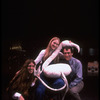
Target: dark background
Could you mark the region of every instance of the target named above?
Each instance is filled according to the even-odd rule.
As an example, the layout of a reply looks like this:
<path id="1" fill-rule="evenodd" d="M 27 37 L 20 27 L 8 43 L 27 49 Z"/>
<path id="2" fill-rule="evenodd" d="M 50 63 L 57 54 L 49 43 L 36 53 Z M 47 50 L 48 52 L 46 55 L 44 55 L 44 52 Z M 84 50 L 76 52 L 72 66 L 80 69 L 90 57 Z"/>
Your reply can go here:
<path id="1" fill-rule="evenodd" d="M 80 46 L 83 50 L 82 55 L 78 54 L 77 53 L 77 57 L 82 61 L 84 69 L 84 78 L 86 78 L 87 77 L 86 72 L 87 62 L 97 60 L 98 62 L 99 54 L 99 4 L 98 0 L 69 0 L 40 0 L 15 0 L 6 0 L 2 0 L 1 3 L 1 47 L 2 71 L 2 82 L 3 92 L 4 92 L 6 87 L 7 87 L 9 80 L 13 77 L 14 73 L 18 70 L 18 66 L 19 66 L 23 63 L 24 59 L 18 58 L 16 58 L 16 64 L 14 61 L 12 66 L 8 63 L 13 61 L 13 59 L 8 60 L 10 59 L 8 58 L 12 56 L 12 52 L 9 49 L 12 44 L 15 43 L 20 43 L 22 47 L 25 52 L 20 52 L 18 55 L 23 55 L 20 57 L 30 57 L 34 59 L 39 54 L 40 50 L 46 48 L 47 45 L 50 39 L 55 36 L 61 38 L 61 41 L 67 39 L 67 40 L 71 40 L 76 43 L 80 45 Z M 91 57 L 89 54 L 89 48 L 93 48 L 95 50 L 95 54 Z M 22 62 L 21 63 L 17 66 L 18 62 Z M 17 54 L 16 52 L 15 54 L 16 56 Z M 98 88 L 97 86 L 96 89 Z"/>

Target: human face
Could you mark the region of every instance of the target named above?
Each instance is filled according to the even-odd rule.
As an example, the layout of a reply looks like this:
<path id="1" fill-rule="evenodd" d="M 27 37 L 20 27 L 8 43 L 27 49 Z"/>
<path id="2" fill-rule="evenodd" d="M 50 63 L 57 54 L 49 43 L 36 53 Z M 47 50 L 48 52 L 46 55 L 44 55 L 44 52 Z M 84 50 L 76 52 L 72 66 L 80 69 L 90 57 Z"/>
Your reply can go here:
<path id="1" fill-rule="evenodd" d="M 65 48 L 63 51 L 65 59 L 68 61 L 72 58 L 73 54 L 71 51 L 71 49 L 66 50 Z"/>
<path id="2" fill-rule="evenodd" d="M 53 40 L 51 43 L 51 49 L 53 50 L 57 49 L 57 48 L 59 45 L 59 40 Z"/>
<path id="3" fill-rule="evenodd" d="M 35 64 L 31 62 L 31 64 L 30 62 L 27 68 L 29 73 L 32 74 L 34 71 L 34 67 L 35 69 L 34 65 Z"/>

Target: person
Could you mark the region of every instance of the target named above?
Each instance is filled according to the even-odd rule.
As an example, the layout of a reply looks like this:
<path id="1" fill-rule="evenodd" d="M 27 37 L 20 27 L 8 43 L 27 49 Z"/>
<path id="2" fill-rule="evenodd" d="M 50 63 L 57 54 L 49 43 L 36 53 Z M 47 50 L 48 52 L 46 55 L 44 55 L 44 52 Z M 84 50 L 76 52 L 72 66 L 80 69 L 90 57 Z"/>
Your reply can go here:
<path id="1" fill-rule="evenodd" d="M 41 51 L 34 61 L 35 61 L 36 65 L 37 65 L 42 62 L 41 66 L 43 63 L 43 61 L 44 63 L 46 59 L 51 55 L 52 55 L 52 53 L 56 50 L 60 43 L 60 39 L 57 37 L 53 37 L 49 42 L 49 43 L 46 49 L 41 50 Z M 60 78 L 48 78 L 44 75 L 43 71 L 40 75 L 41 78 L 44 82 L 52 87 L 57 89 L 63 86 L 64 86 L 64 81 Z M 43 99 L 45 95 L 46 87 L 39 81 L 37 82 L 39 82 L 37 87 L 36 90 L 36 96 L 35 100 L 43 100 Z M 59 62 L 60 58 L 61 56 L 62 58 L 62 54 L 60 51 L 59 54 L 57 56 L 50 64 L 54 64 Z"/>
<path id="2" fill-rule="evenodd" d="M 35 86 L 36 79 L 33 75 L 34 71 L 36 65 L 33 59 L 27 59 L 20 70 L 16 72 L 15 76 L 13 78 L 10 82 L 9 87 L 7 89 L 8 92 L 10 96 L 9 95 L 10 99 L 11 100 L 11 99 L 22 100 L 32 100 L 33 99 L 32 95 L 34 94 L 31 95 L 32 92 L 33 94 L 33 90 Z"/>
<path id="3" fill-rule="evenodd" d="M 83 89 L 84 85 L 83 78 L 82 69 L 82 65 L 81 61 L 74 57 L 73 56 L 74 52 L 74 48 L 70 47 L 71 46 L 67 46 L 63 48 L 62 51 L 64 55 L 64 59 L 65 58 L 63 62 L 67 63 L 66 62 L 66 60 L 68 64 L 69 62 L 70 67 L 71 65 L 72 71 L 68 77 L 67 77 L 69 84 L 69 89 L 67 94 L 65 98 L 68 100 L 68 98 L 71 98 L 69 100 L 81 100 L 80 95 L 79 94 L 82 89 Z"/>

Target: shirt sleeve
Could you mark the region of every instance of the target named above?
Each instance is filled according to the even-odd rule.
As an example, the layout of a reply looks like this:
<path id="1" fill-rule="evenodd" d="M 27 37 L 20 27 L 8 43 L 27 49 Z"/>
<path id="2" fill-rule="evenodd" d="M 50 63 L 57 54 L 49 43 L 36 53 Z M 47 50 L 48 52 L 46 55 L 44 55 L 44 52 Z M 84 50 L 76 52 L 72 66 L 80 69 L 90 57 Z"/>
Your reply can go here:
<path id="1" fill-rule="evenodd" d="M 82 75 L 82 65 L 80 61 L 76 64 L 75 68 L 76 66 L 76 78 L 71 82 L 69 86 L 70 88 L 76 85 L 80 82 L 81 82 L 83 78 Z"/>
<path id="2" fill-rule="evenodd" d="M 12 97 L 14 99 L 18 98 L 22 95 L 21 94 L 17 92 L 16 91 Z"/>
<path id="3" fill-rule="evenodd" d="M 36 65 L 41 61 L 45 53 L 45 49 L 43 50 L 41 50 L 41 51 L 34 61 L 35 61 Z"/>

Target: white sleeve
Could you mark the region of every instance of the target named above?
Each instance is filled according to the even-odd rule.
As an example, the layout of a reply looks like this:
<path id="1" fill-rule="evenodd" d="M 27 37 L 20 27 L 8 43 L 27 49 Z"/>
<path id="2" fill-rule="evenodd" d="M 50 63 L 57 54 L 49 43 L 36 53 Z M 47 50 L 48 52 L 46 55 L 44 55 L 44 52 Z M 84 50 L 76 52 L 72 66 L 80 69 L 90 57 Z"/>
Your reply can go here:
<path id="1" fill-rule="evenodd" d="M 36 65 L 41 61 L 45 53 L 45 49 L 43 50 L 41 50 L 41 51 L 34 61 L 35 61 Z"/>
<path id="2" fill-rule="evenodd" d="M 32 88 L 35 84 L 35 82 L 32 82 L 31 86 Z"/>
<path id="3" fill-rule="evenodd" d="M 12 95 L 13 99 L 19 98 L 21 95 L 20 93 L 16 92 L 15 92 L 13 96 Z"/>

